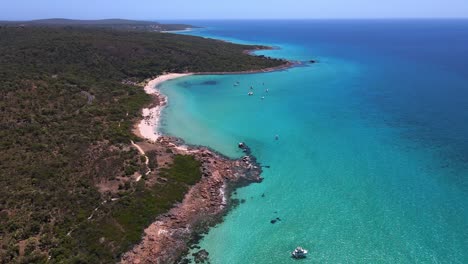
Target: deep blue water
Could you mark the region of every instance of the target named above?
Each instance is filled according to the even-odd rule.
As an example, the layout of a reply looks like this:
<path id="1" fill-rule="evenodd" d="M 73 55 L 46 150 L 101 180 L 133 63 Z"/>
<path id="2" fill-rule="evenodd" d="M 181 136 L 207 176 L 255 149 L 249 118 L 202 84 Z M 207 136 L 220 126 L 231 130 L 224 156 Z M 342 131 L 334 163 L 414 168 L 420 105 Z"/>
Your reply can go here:
<path id="1" fill-rule="evenodd" d="M 235 144 L 244 140 L 263 164 L 272 165 L 264 173 L 265 181 L 239 190 L 235 197 L 246 201 L 228 215 L 223 223 L 212 229 L 199 244 L 210 252 L 211 263 L 293 263 L 288 252 L 298 245 L 308 248 L 311 254 L 302 262 L 313 263 L 468 263 L 468 20 L 339 20 L 271 21 L 184 21 L 204 28 L 185 33 L 243 43 L 279 46 L 279 50 L 258 52 L 265 55 L 303 61 L 315 59 L 320 63 L 267 74 L 186 77 L 165 83 L 160 88 L 169 98 L 169 107 L 164 111 L 162 131 L 180 137 L 190 143 L 207 145 L 231 157 L 241 156 Z M 250 85 L 254 85 L 255 96 L 246 95 Z M 276 216 L 283 219 L 277 223 L 269 224 Z M 236 81 L 242 82 L 238 88 L 231 85 Z M 274 134 L 280 134 L 280 140 L 274 140 Z"/>

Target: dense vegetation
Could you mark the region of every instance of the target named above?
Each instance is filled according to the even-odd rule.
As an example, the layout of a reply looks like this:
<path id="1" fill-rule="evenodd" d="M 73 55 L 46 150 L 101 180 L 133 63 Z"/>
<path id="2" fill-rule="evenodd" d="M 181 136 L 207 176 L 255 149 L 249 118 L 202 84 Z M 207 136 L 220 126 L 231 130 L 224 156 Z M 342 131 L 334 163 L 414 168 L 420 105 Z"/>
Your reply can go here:
<path id="1" fill-rule="evenodd" d="M 160 31 L 183 30 L 187 28 L 194 28 L 194 26 L 183 24 L 163 24 L 151 21 L 140 21 L 120 19 L 87 20 L 58 19 L 40 19 L 42 20 L 22 21 L 0 21 L 0 25 L 6 26 L 35 27 L 39 26 L 56 27 L 62 27 L 66 26 L 71 27 L 104 28 L 108 28 L 116 30 L 135 31 Z"/>
<path id="2" fill-rule="evenodd" d="M 176 155 L 173 164 L 168 168 L 163 169 L 161 175 L 166 180 L 161 184 L 154 185 L 149 188 L 145 187 L 144 181 L 137 182 L 131 189 L 131 195 L 124 196 L 116 203 L 111 203 L 104 205 L 100 208 L 99 215 L 96 215 L 96 220 L 92 222 L 87 221 L 81 223 L 73 233 L 74 240 L 68 238 L 66 243 L 72 243 L 67 247 L 63 247 L 59 250 L 53 250 L 55 262 L 67 261 L 72 253 L 70 249 L 81 249 L 80 255 L 76 256 L 74 259 L 91 263 L 114 262 L 118 254 L 129 249 L 130 246 L 138 242 L 141 238 L 144 228 L 148 226 L 156 216 L 169 210 L 174 203 L 181 202 L 189 186 L 194 184 L 201 178 L 200 163 L 191 156 L 186 156 Z"/>
<path id="3" fill-rule="evenodd" d="M 119 187 L 119 192 L 111 194 L 98 189 L 99 182 L 123 179 L 144 168 L 137 152 L 129 146 L 130 139 L 138 140 L 131 132 L 131 128 L 140 115 L 140 109 L 151 100 L 136 83 L 163 72 L 176 72 L 237 71 L 279 66 L 283 61 L 243 54 L 242 50 L 257 48 L 194 37 L 160 33 L 128 32 L 86 28 L 2 27 L 0 32 L 0 263 L 43 263 L 50 257 L 49 263 L 112 263 L 140 237 L 143 229 L 158 214 L 167 210 L 174 201 L 180 200 L 188 187 L 199 179 L 199 164 L 191 157 L 176 156 L 172 165 L 161 173 L 166 182 L 151 186 L 142 181 L 125 181 Z M 110 197 L 118 196 L 120 200 L 109 202 Z M 91 215 L 96 207 L 100 208 L 97 214 Z"/>

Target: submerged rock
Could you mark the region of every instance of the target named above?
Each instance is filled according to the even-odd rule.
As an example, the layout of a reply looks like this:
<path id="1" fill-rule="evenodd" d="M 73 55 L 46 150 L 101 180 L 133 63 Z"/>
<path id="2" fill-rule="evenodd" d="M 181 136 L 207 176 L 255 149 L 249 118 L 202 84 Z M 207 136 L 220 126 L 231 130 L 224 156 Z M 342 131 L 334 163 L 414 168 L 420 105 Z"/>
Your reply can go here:
<path id="1" fill-rule="evenodd" d="M 281 218 L 277 217 L 276 218 L 271 220 L 270 222 L 271 224 L 275 224 L 276 222 L 281 221 Z"/>
<path id="2" fill-rule="evenodd" d="M 216 85 L 219 83 L 217 81 L 213 80 L 207 80 L 209 81 L 205 81 L 200 84 L 204 85 Z"/>
<path id="3" fill-rule="evenodd" d="M 192 254 L 192 256 L 194 256 L 195 263 L 204 263 L 208 261 L 209 259 L 209 253 L 205 250 L 203 249 L 197 252 Z"/>
<path id="4" fill-rule="evenodd" d="M 193 245 L 189 247 L 191 248 L 189 249 L 200 249 L 201 247 L 197 245 Z M 199 237 L 202 238 L 202 236 Z"/>

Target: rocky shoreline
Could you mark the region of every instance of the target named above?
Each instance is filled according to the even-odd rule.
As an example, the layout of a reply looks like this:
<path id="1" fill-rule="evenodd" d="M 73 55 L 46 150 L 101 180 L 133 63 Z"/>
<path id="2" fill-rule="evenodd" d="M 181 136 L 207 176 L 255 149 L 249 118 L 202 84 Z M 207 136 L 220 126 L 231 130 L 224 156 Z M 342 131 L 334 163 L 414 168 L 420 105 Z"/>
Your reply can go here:
<path id="1" fill-rule="evenodd" d="M 207 72 L 193 73 L 193 75 L 227 75 L 246 74 L 267 73 L 269 72 L 280 71 L 288 69 L 296 66 L 300 66 L 304 64 L 303 63 L 298 61 L 285 61 L 285 63 L 281 65 L 274 67 L 266 68 L 259 70 L 242 71 L 228 72 Z"/>
<path id="2" fill-rule="evenodd" d="M 120 263 L 174 263 L 181 259 L 188 252 L 190 244 L 196 241 L 198 236 L 220 221 L 232 205 L 229 198 L 234 189 L 256 182 L 262 182 L 260 175 L 262 171 L 261 167 L 253 156 L 249 155 L 248 147 L 244 148 L 246 154 L 242 159 L 232 160 L 205 147 L 193 147 L 185 146 L 181 140 L 171 137 L 161 136 L 154 144 L 171 149 L 175 154 L 192 155 L 201 162 L 202 178 L 198 183 L 192 186 L 181 203 L 175 205 L 169 212 L 158 217 L 149 227 L 145 229 L 142 241 L 130 251 L 123 255 Z"/>

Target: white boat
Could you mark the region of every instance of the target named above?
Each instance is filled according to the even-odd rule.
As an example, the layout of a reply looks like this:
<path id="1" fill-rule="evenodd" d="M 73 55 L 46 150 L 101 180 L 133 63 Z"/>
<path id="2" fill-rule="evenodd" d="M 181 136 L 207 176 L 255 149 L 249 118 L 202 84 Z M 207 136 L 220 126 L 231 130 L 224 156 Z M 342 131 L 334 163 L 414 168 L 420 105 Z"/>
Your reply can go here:
<path id="1" fill-rule="evenodd" d="M 250 96 L 254 94 L 253 92 L 249 92 L 248 95 Z"/>
<path id="2" fill-rule="evenodd" d="M 299 259 L 304 258 L 305 258 L 308 252 L 307 250 L 302 248 L 303 247 L 297 247 L 291 254 L 293 258 Z"/>

